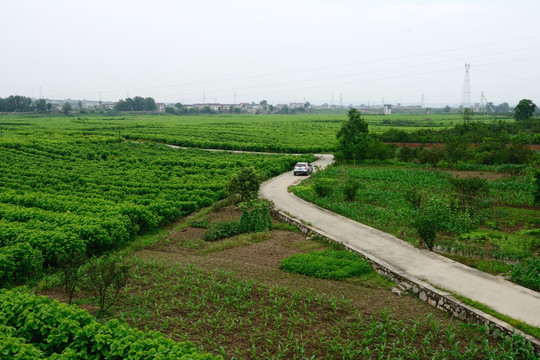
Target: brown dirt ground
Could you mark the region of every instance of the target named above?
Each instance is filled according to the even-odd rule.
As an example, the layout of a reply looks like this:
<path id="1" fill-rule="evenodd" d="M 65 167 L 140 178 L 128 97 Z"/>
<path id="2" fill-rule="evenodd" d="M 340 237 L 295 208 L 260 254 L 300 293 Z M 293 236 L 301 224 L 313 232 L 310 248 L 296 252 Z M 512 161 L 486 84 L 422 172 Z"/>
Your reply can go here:
<path id="1" fill-rule="evenodd" d="M 461 178 L 469 178 L 476 177 L 483 178 L 489 180 L 496 180 L 501 178 L 510 177 L 510 175 L 503 173 L 499 173 L 479 171 L 464 171 L 450 170 L 446 170 L 446 172 L 456 177 Z"/>
<path id="2" fill-rule="evenodd" d="M 261 282 L 270 286 L 275 285 L 284 286 L 293 290 L 306 290 L 311 289 L 329 296 L 345 297 L 367 315 L 376 314 L 387 308 L 391 309 L 394 317 L 404 319 L 413 319 L 434 311 L 440 315 L 440 319 L 449 317 L 444 313 L 436 310 L 415 298 L 408 296 L 400 297 L 392 293 L 389 289 L 371 282 L 365 282 L 357 278 L 341 281 L 318 279 L 295 274 L 291 274 L 280 270 L 279 265 L 283 259 L 294 254 L 307 252 L 315 250 L 323 250 L 325 246 L 316 242 L 306 240 L 305 235 L 294 232 L 279 230 L 272 231 L 270 239 L 257 243 L 205 255 L 196 250 L 191 250 L 181 246 L 182 242 L 202 238 L 205 229 L 193 228 L 189 227 L 179 231 L 172 231 L 166 240 L 151 249 L 145 249 L 138 252 L 134 255 L 143 259 L 155 259 L 172 264 L 195 264 L 207 270 L 215 270 L 222 269 L 232 272 L 238 279 L 250 279 Z M 239 218 L 242 213 L 238 210 L 233 210 L 226 208 L 208 216 L 213 221 Z"/>

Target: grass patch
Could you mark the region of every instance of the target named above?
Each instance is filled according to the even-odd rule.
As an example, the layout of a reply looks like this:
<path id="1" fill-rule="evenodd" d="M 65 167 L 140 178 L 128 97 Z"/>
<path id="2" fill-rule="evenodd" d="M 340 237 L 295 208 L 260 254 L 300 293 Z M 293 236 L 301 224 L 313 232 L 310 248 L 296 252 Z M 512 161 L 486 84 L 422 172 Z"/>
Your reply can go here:
<path id="1" fill-rule="evenodd" d="M 280 266 L 281 269 L 290 272 L 318 278 L 327 279 L 339 280 L 366 274 L 372 271 L 370 264 L 352 252 L 344 251 L 319 251 L 303 254 L 295 254 L 283 260 Z"/>
<path id="2" fill-rule="evenodd" d="M 206 242 L 204 247 L 201 249 L 202 253 L 207 254 L 211 253 L 218 252 L 242 246 L 248 246 L 252 244 L 257 243 L 269 239 L 271 236 L 269 232 L 260 232 L 256 233 L 248 233 L 239 235 L 214 242 Z"/>
<path id="3" fill-rule="evenodd" d="M 278 223 L 273 225 L 273 228 L 276 230 L 281 230 L 295 232 L 300 233 L 300 230 L 295 226 L 291 224 L 284 222 L 280 222 Z"/>
<path id="4" fill-rule="evenodd" d="M 390 290 L 396 286 L 396 283 L 374 271 L 369 272 L 360 276 L 351 278 L 343 280 L 349 283 L 361 286 L 367 288 L 379 289 L 381 288 L 385 289 Z"/>
<path id="5" fill-rule="evenodd" d="M 455 261 L 459 262 L 468 266 L 493 275 L 498 275 L 508 273 L 512 269 L 512 265 L 507 264 L 503 262 L 497 260 L 487 259 L 482 259 L 461 255 L 445 254 L 445 256 Z"/>

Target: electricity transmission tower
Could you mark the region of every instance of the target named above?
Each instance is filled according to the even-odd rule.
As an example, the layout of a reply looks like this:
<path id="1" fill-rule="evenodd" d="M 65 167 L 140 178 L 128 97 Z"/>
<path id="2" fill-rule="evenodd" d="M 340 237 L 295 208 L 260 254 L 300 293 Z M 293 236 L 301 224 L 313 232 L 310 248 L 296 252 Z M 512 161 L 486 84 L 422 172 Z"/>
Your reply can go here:
<path id="1" fill-rule="evenodd" d="M 465 63 L 465 76 L 463 86 L 461 104 L 463 108 L 471 108 L 471 101 L 470 86 L 469 73 L 470 63 Z"/>

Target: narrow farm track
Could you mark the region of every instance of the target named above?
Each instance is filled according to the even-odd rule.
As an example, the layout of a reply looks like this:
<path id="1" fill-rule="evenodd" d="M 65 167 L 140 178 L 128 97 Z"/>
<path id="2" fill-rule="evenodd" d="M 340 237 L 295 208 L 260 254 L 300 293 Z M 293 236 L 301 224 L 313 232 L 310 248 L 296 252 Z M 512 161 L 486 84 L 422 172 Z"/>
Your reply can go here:
<path id="1" fill-rule="evenodd" d="M 288 191 L 288 187 L 302 181 L 290 171 L 263 183 L 261 187 L 260 196 L 273 201 L 277 209 L 285 212 L 297 219 L 310 224 L 362 253 L 368 254 L 393 266 L 408 275 L 482 303 L 501 313 L 534 326 L 540 327 L 540 294 L 536 292 L 461 264 L 429 251 L 416 248 L 393 236 L 318 207 L 297 197 Z M 322 169 L 333 162 L 333 155 L 316 155 L 320 159 L 313 164 Z"/>

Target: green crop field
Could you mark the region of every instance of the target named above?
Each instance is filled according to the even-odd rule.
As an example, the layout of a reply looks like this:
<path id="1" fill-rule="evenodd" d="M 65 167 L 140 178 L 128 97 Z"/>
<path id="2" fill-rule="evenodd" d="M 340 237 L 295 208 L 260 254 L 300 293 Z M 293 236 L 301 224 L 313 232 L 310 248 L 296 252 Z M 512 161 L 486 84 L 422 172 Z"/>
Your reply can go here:
<path id="1" fill-rule="evenodd" d="M 18 261 L 14 253 L 25 251 L 20 244 L 28 244 L 37 252 L 31 260 L 42 256 L 45 266 L 56 265 L 62 256 L 82 252 L 89 256 L 120 247 L 137 234 L 170 222 L 225 197 L 224 185 L 235 171 L 245 166 L 253 166 L 266 177 L 277 175 L 290 169 L 299 157 L 279 155 L 237 154 L 190 149 L 173 149 L 163 145 L 127 142 L 117 144 L 116 139 L 97 136 L 58 135 L 51 138 L 28 135 L 20 138 L 13 137 L 0 141 L 0 252 L 7 258 L 1 269 L 0 282 L 7 283 L 25 279 L 24 261 Z"/>
<path id="2" fill-rule="evenodd" d="M 130 140 L 145 140 L 190 147 L 279 152 L 308 153 L 334 151 L 336 144 L 336 133 L 347 118 L 346 114 L 313 114 L 309 115 L 201 115 L 197 116 L 149 115 L 126 115 L 114 117 L 98 116 L 65 117 L 61 116 L 52 117 L 40 116 L 0 116 L 0 122 L 4 138 L 8 138 L 39 134 L 45 137 L 55 137 L 60 135 L 79 136 L 93 136 L 120 137 Z M 463 121 L 460 115 L 409 115 L 394 114 L 390 115 L 365 115 L 366 120 L 370 125 L 370 132 L 381 133 L 391 128 L 410 132 L 420 129 L 434 129 L 447 128 Z M 475 121 L 492 121 L 493 117 L 479 117 Z"/>
<path id="3" fill-rule="evenodd" d="M 442 225 L 435 243 L 436 250 L 466 264 L 494 274 L 510 273 L 514 264 L 520 260 L 537 256 L 540 249 L 540 208 L 534 206 L 534 171 L 512 176 L 487 172 L 482 175 L 492 179 L 487 180 L 488 192 L 473 209 L 461 209 L 455 201 L 458 196 L 450 181 L 455 174 L 444 171 L 418 167 L 414 165 L 385 165 L 346 166 L 334 166 L 313 175 L 312 178 L 293 188 L 295 194 L 309 201 L 353 219 L 394 235 L 417 246 L 420 239 L 414 224 L 419 212 L 411 201 L 411 194 L 415 194 L 426 203 Z M 344 188 L 352 182 L 358 183 L 358 189 L 353 199 L 347 199 Z M 524 284 L 538 291 L 539 282 L 526 280 Z M 328 189 L 326 193 L 321 192 L 320 187 Z M 532 276 L 528 272 L 525 277 Z"/>
<path id="4" fill-rule="evenodd" d="M 205 230 L 181 219 L 226 197 L 224 186 L 235 171 L 251 165 L 268 179 L 290 169 L 297 160 L 313 161 L 312 153 L 335 151 L 337 133 L 347 115 L 321 114 L 317 115 L 204 116 L 140 115 L 68 117 L 0 115 L 0 284 L 5 288 L 27 283 L 26 287 L 66 301 L 56 267 L 73 254 L 84 253 L 87 257 L 124 249 L 130 271 L 124 293 L 109 312 L 98 313 L 100 322 L 84 311 L 25 293 L 24 288 L 0 291 L 0 342 L 5 345 L 0 353 L 8 357 L 64 359 L 78 357 L 120 358 L 129 354 L 138 359 L 157 355 L 209 359 L 222 354 L 225 358 L 422 358 L 535 358 L 529 344 L 521 337 L 490 336 L 486 327 L 462 324 L 409 297 L 396 298 L 389 290 L 388 282 L 372 272 L 353 272 L 347 280 L 310 279 L 327 266 L 339 272 L 341 255 L 335 252 L 335 263 L 328 264 L 319 253 L 305 253 L 329 249 L 292 231 L 276 230 L 205 242 Z M 414 214 L 398 190 L 420 185 L 443 200 L 448 190 L 448 175 L 423 168 L 375 166 L 346 169 L 333 167 L 293 190 L 307 199 L 396 234 L 415 244 L 418 240 L 410 221 Z M 512 178 L 503 178 L 490 183 L 490 194 L 495 194 L 501 206 L 486 208 L 484 228 L 463 230 L 478 218 L 459 219 L 442 235 L 439 247 L 446 250 L 464 244 L 454 256 L 470 256 L 473 251 L 489 253 L 479 266 L 490 266 L 492 272 L 508 271 L 506 260 L 529 259 L 537 250 L 538 211 L 531 206 L 532 175 L 526 172 Z M 458 116 L 368 115 L 371 133 L 393 128 L 404 130 L 447 128 L 463 120 Z M 223 210 L 217 223 L 208 208 L 196 216 L 198 226 L 222 224 L 242 211 L 232 208 Z M 342 201 L 341 195 L 344 178 L 358 178 L 363 184 L 355 202 Z M 81 285 L 77 290 L 74 303 L 96 314 L 95 296 Z M 313 190 L 313 181 L 321 180 L 332 186 L 329 197 L 321 201 Z M 207 151 L 199 148 L 276 152 L 272 155 Z M 281 260 L 289 256 L 299 261 L 287 272 L 280 269 Z M 298 267 L 309 262 L 318 265 L 299 275 Z M 522 277 L 532 276 L 523 261 Z M 508 228 L 516 229 L 511 236 L 504 235 Z M 157 330 L 166 335 L 142 331 Z M 290 230 L 282 223 L 275 227 Z M 165 144 L 187 147 L 175 149 Z M 298 157 L 283 153 L 303 153 Z"/>

